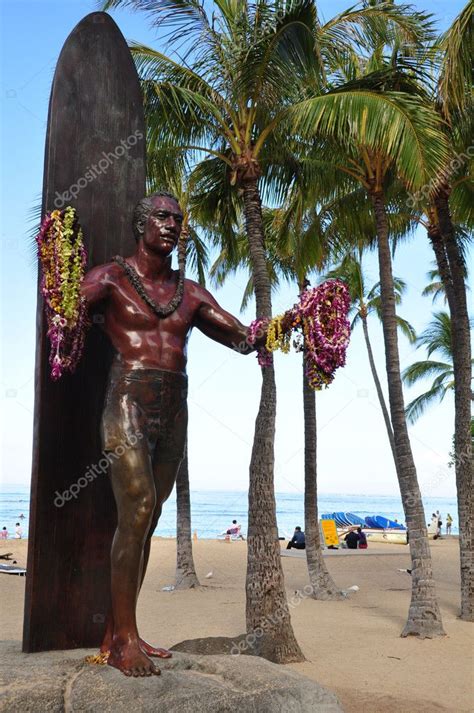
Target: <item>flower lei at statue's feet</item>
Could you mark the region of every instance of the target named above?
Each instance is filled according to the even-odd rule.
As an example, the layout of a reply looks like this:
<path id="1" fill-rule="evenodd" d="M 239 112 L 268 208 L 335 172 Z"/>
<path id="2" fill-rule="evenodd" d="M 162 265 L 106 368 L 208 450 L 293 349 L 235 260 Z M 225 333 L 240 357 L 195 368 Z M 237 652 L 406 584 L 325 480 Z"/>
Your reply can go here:
<path id="1" fill-rule="evenodd" d="M 80 358 L 84 344 L 85 330 L 87 322 L 87 310 L 84 298 L 79 294 L 87 260 L 82 230 L 78 223 L 75 210 L 69 206 L 62 211 L 55 210 L 45 216 L 36 239 L 41 270 L 41 290 L 44 300 L 48 329 L 47 333 L 51 343 L 50 358 L 52 380 L 58 380 L 65 371 L 73 372 Z"/>
<path id="2" fill-rule="evenodd" d="M 305 355 L 306 374 L 310 386 L 317 391 L 326 387 L 333 381 L 336 369 L 344 365 L 350 336 L 350 324 L 347 317 L 350 306 L 350 299 L 347 286 L 340 280 L 329 280 L 314 288 L 302 292 L 298 303 L 290 310 L 271 319 L 256 320 L 250 325 L 248 341 L 252 344 L 267 331 L 266 344 L 258 350 L 258 361 L 261 366 L 267 366 L 273 363 L 272 353 L 278 349 L 287 354 L 290 349 L 292 332 L 296 332 L 293 344 L 297 351 L 304 351 Z"/>

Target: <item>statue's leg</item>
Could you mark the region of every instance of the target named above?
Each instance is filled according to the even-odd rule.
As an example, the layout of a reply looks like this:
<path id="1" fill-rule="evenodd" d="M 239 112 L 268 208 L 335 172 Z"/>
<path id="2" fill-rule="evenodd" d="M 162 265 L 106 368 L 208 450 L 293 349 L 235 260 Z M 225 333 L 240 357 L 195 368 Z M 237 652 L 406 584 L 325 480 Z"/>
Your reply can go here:
<path id="1" fill-rule="evenodd" d="M 136 623 L 136 604 L 140 583 L 140 572 L 144 546 L 151 524 L 156 505 L 156 494 L 151 460 L 146 447 L 130 449 L 111 465 L 110 476 L 117 508 L 118 524 L 112 545 L 111 560 L 112 577 L 111 582 L 112 606 L 114 630 L 108 663 L 117 668 L 127 675 L 140 676 L 150 675 L 159 671 L 141 648 Z"/>
<path id="2" fill-rule="evenodd" d="M 144 548 L 141 572 L 141 584 L 145 576 L 148 563 L 151 545 L 151 539 L 158 523 L 162 510 L 163 503 L 168 499 L 173 489 L 181 460 L 176 460 L 164 463 L 156 462 L 153 469 L 154 475 L 156 494 L 156 505 L 151 525 Z M 150 644 L 141 638 L 140 642 L 143 649 L 148 655 L 155 656 L 161 658 L 170 658 L 172 654 L 166 649 L 154 646 Z"/>

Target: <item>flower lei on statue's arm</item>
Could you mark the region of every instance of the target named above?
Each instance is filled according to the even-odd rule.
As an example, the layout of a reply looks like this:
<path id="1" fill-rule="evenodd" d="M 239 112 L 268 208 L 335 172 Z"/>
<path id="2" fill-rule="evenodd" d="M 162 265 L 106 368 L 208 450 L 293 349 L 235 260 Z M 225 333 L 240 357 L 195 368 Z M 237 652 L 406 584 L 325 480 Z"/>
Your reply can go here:
<path id="1" fill-rule="evenodd" d="M 304 351 L 308 382 L 313 389 L 319 390 L 333 382 L 336 369 L 344 365 L 350 336 L 350 324 L 347 317 L 350 306 L 349 292 L 345 283 L 340 280 L 328 280 L 319 286 L 301 293 L 298 303 L 284 315 L 279 315 L 270 320 L 256 320 L 250 325 L 248 340 L 250 344 L 255 344 L 256 339 L 266 330 L 266 344 L 258 350 L 258 361 L 261 367 L 273 364 L 272 352 L 278 349 L 285 353 L 289 352 L 291 343 L 292 331 L 296 332 L 293 344 L 297 351 Z M 284 329 L 283 323 L 291 323 L 291 329 Z"/>
<path id="2" fill-rule="evenodd" d="M 73 373 L 82 353 L 87 322 L 87 309 L 85 299 L 81 295 L 80 290 L 84 275 L 87 259 L 82 230 L 77 220 L 75 209 L 69 206 L 61 211 L 55 210 L 45 216 L 36 239 L 38 250 L 38 256 L 41 266 L 41 291 L 44 301 L 48 329 L 47 333 L 51 346 L 49 361 L 51 368 L 51 379 L 58 380 L 65 371 Z"/>

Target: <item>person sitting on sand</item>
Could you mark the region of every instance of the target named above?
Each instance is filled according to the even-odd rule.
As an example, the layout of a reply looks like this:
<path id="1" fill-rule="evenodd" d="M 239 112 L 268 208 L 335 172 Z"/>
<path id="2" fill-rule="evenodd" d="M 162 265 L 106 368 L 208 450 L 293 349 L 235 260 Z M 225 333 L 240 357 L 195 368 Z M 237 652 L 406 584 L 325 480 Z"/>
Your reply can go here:
<path id="1" fill-rule="evenodd" d="M 244 540 L 244 538 L 242 534 L 241 533 L 241 525 L 234 519 L 231 526 L 227 529 L 226 534 Z"/>
<path id="2" fill-rule="evenodd" d="M 344 541 L 346 542 L 348 550 L 349 549 L 357 549 L 358 544 L 360 540 L 360 537 L 358 532 L 354 530 L 351 530 L 350 532 L 345 535 Z"/>
<path id="3" fill-rule="evenodd" d="M 362 531 L 361 527 L 357 527 L 357 534 L 359 535 L 358 548 L 361 549 L 367 549 L 368 545 L 366 536 L 364 532 Z"/>
<path id="4" fill-rule="evenodd" d="M 300 526 L 296 526 L 292 539 L 287 543 L 287 549 L 295 548 L 296 549 L 305 549 L 305 535 L 302 531 Z"/>
<path id="5" fill-rule="evenodd" d="M 15 528 L 15 538 L 20 539 L 22 538 L 22 529 L 19 522 L 17 522 Z"/>
<path id="6" fill-rule="evenodd" d="M 1 531 L 0 532 L 0 539 L 7 539 L 8 537 L 8 531 L 6 527 L 3 527 Z"/>

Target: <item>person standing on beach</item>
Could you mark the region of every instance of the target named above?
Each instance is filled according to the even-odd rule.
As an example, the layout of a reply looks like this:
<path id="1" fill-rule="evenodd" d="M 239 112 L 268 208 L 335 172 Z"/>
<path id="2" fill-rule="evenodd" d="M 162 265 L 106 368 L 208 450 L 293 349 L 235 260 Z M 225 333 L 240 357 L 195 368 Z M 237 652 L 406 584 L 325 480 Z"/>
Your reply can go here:
<path id="1" fill-rule="evenodd" d="M 22 537 L 22 529 L 19 522 L 17 522 L 15 528 L 15 538 L 17 539 L 21 539 Z"/>
<path id="2" fill-rule="evenodd" d="M 81 293 L 91 309 L 100 302 L 105 309 L 103 327 L 117 353 L 110 372 L 101 426 L 102 445 L 105 451 L 112 451 L 124 442 L 133 444 L 119 459 L 110 462 L 110 478 L 117 508 L 118 524 L 111 550 L 111 587 L 112 611 L 108 619 L 101 651 L 108 656 L 108 664 L 130 676 L 146 676 L 160 673 L 149 656 L 170 658 L 171 652 L 150 645 L 139 636 L 136 619 L 136 603 L 147 567 L 152 536 L 158 522 L 163 504 L 171 494 L 184 452 L 187 432 L 187 342 L 192 329 L 196 327 L 208 337 L 243 354 L 248 354 L 265 345 L 266 333 L 251 341 L 249 328 L 221 307 L 205 288 L 184 276 L 185 242 L 180 238 L 183 222 L 183 214 L 176 198 L 161 190 L 140 201 L 134 211 L 133 231 L 138 244 L 135 253 L 126 259 L 116 255 L 112 262 L 95 267 L 86 274 Z M 179 271 L 171 270 L 171 254 L 178 244 Z"/>
<path id="3" fill-rule="evenodd" d="M 447 512 L 446 525 L 446 536 L 451 535 L 451 531 L 453 520 L 452 516 L 448 513 Z"/>

